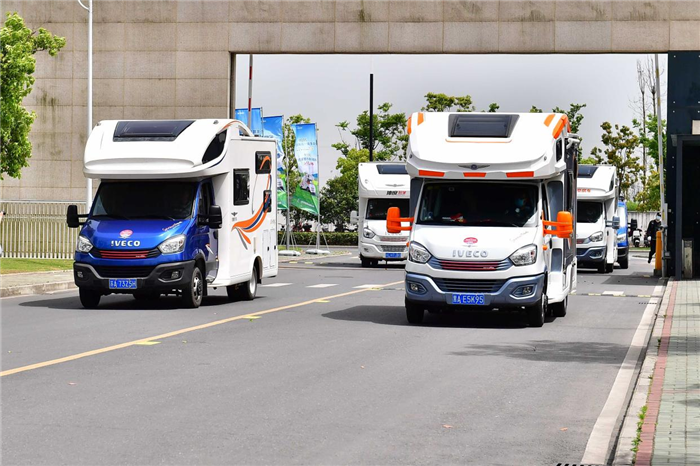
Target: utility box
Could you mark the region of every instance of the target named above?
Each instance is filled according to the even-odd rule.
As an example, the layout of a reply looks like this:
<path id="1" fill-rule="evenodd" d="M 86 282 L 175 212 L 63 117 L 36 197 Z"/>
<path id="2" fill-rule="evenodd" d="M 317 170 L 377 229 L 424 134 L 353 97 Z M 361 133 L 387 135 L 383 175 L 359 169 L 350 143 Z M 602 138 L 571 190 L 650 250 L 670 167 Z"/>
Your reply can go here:
<path id="1" fill-rule="evenodd" d="M 693 239 L 683 239 L 683 252 L 682 250 L 683 266 L 682 270 L 683 272 L 683 278 L 688 279 L 693 279 Z"/>

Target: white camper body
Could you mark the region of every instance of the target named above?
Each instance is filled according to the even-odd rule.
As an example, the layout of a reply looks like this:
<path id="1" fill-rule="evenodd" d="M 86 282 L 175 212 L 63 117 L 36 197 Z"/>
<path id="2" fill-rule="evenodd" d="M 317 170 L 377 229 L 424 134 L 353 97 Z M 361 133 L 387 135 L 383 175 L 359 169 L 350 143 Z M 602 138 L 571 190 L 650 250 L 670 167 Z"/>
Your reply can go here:
<path id="1" fill-rule="evenodd" d="M 553 234 L 544 223 L 556 220 L 559 212 L 576 213 L 576 139 L 570 138 L 566 116 L 559 114 L 515 114 L 433 113 L 413 113 L 408 124 L 409 139 L 407 169 L 411 179 L 411 211 L 413 224 L 410 235 L 409 258 L 406 267 L 406 307 L 408 320 L 413 324 L 422 321 L 426 309 L 435 313 L 446 308 L 512 308 L 526 311 L 531 325 L 541 326 L 548 311 L 560 316 L 566 313 L 567 297 L 576 287 L 575 249 L 569 234 L 564 239 Z M 567 227 L 557 226 L 561 234 L 573 228 L 569 219 Z"/>
<path id="2" fill-rule="evenodd" d="M 363 267 L 374 265 L 380 260 L 395 261 L 405 260 L 407 256 L 407 245 L 408 236 L 404 234 L 392 234 L 387 232 L 386 225 L 386 215 L 389 207 L 399 207 L 403 215 L 408 215 L 410 178 L 406 172 L 405 163 L 388 162 L 359 163 L 358 174 L 359 212 L 358 216 L 358 241 L 359 255 Z"/>
<path id="3" fill-rule="evenodd" d="M 579 266 L 584 267 L 596 268 L 600 273 L 611 273 L 614 269 L 614 264 L 618 259 L 617 236 L 620 221 L 618 215 L 619 181 L 615 167 L 603 165 L 598 166 L 586 165 L 580 165 L 578 175 L 577 257 Z"/>
<path id="4" fill-rule="evenodd" d="M 173 292 L 186 296 L 189 292 L 206 295 L 206 287 L 227 287 L 230 296 L 254 297 L 259 281 L 278 274 L 277 254 L 275 140 L 255 137 L 240 120 L 200 120 L 150 121 L 102 121 L 93 129 L 85 149 L 84 172 L 87 177 L 100 179 L 101 183 L 93 206 L 81 233 L 90 244 L 76 254 L 76 271 L 80 267 L 82 279 L 75 281 L 87 297 L 86 303 L 99 302 L 99 296 L 114 293 L 130 293 L 136 296 L 165 294 Z M 164 280 L 164 273 L 179 266 L 178 280 Z M 209 214 L 220 209 L 219 225 L 208 224 Z M 178 247 L 162 246 L 174 238 L 181 242 Z M 172 198 L 183 198 L 184 206 L 173 206 Z M 175 185 L 180 192 L 162 193 Z M 136 192 L 153 193 L 139 198 L 134 198 Z M 200 283 L 196 286 L 197 276 L 196 268 L 201 269 Z M 179 207 L 185 208 L 181 217 L 169 211 L 180 212 Z M 140 208 L 144 215 L 134 215 Z M 199 305 L 196 299 L 188 305 Z"/>

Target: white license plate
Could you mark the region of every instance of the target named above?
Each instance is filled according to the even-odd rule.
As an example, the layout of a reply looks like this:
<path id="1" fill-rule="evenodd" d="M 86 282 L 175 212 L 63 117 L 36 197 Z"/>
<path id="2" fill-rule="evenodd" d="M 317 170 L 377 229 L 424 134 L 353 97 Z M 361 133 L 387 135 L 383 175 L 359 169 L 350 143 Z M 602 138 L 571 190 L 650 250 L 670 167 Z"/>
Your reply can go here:
<path id="1" fill-rule="evenodd" d="M 137 289 L 137 279 L 133 279 L 109 279 L 109 289 Z"/>
<path id="2" fill-rule="evenodd" d="M 399 258 L 401 257 L 401 253 L 385 253 L 385 258 Z"/>
<path id="3" fill-rule="evenodd" d="M 452 293 L 452 304 L 465 305 L 485 305 L 485 298 L 483 294 L 465 293 Z"/>

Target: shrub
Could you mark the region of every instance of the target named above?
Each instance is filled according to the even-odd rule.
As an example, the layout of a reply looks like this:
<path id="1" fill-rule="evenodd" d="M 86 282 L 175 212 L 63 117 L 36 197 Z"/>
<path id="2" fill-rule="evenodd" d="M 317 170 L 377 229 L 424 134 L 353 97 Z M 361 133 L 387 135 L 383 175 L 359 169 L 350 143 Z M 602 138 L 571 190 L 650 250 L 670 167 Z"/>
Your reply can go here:
<path id="1" fill-rule="evenodd" d="M 321 245 L 325 247 L 324 235 L 328 245 L 339 246 L 357 246 L 358 242 L 358 236 L 357 232 L 325 232 L 321 238 Z M 302 246 L 315 245 L 316 237 L 316 232 L 294 232 L 293 236 L 298 246 Z M 278 242 L 280 245 L 284 245 L 284 231 L 278 231 Z"/>

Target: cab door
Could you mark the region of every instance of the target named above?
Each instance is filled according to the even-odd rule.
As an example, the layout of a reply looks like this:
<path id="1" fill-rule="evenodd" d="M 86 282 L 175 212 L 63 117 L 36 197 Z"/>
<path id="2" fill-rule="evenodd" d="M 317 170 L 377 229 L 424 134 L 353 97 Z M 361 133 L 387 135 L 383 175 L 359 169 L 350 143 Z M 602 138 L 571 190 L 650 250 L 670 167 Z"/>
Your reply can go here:
<path id="1" fill-rule="evenodd" d="M 208 224 L 210 208 L 214 203 L 213 198 L 213 188 L 211 182 L 207 180 L 200 184 L 198 195 L 197 224 L 196 240 L 197 248 L 203 252 L 205 256 L 206 269 L 205 274 L 207 282 L 212 283 L 217 276 L 218 268 L 218 231 L 210 228 Z"/>

